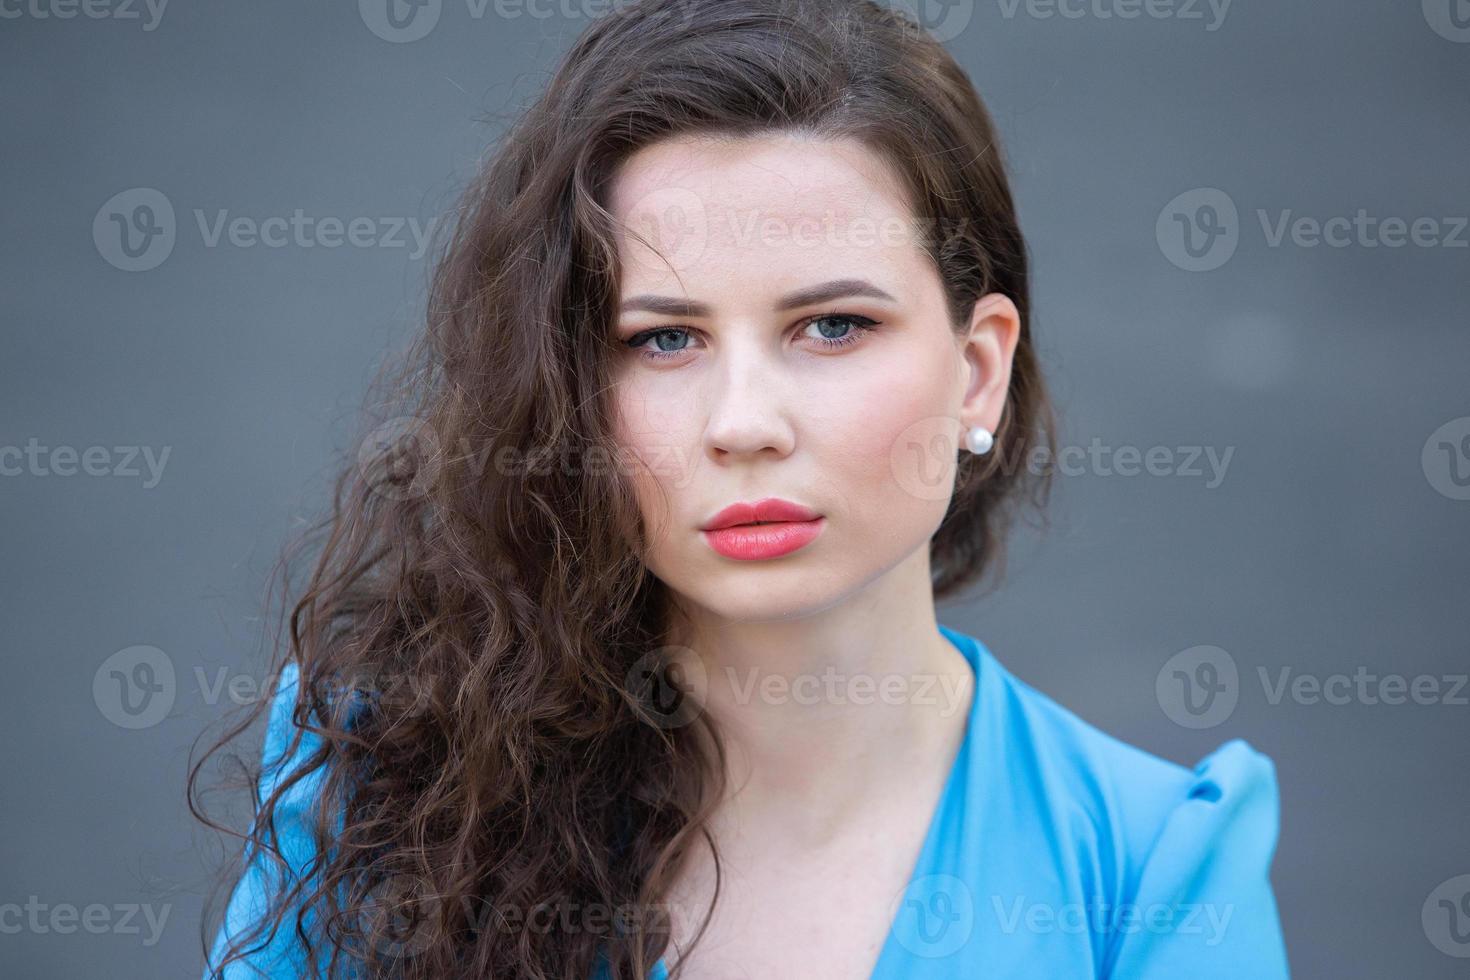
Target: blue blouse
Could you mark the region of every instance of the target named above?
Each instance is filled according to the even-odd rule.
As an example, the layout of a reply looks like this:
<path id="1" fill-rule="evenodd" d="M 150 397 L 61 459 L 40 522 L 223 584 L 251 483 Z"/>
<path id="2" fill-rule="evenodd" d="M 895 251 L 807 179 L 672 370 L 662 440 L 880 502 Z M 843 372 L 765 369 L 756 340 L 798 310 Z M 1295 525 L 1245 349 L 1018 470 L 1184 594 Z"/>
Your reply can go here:
<path id="1" fill-rule="evenodd" d="M 896 899 L 891 927 L 869 980 L 924 980 L 956 976 L 1220 980 L 1288 978 L 1288 964 L 1269 872 L 1278 834 L 1278 802 L 1273 763 L 1240 739 L 1227 740 L 1190 770 L 1108 736 L 1010 674 L 978 639 L 941 625 L 938 630 L 966 656 L 977 678 L 966 734 L 934 812 L 909 885 Z M 278 844 L 294 868 L 305 866 L 313 847 L 304 819 L 320 775 L 316 773 L 295 785 L 277 807 Z M 226 969 L 225 978 L 300 976 L 304 959 L 288 922 L 259 953 Z M 248 858 L 244 874 L 231 897 L 210 961 L 217 962 L 226 940 L 263 912 L 265 863 Z M 290 739 L 295 667 L 285 672 L 269 716 L 262 792 L 269 792 Z M 668 969 L 660 960 L 651 980 L 667 980 Z M 298 757 L 317 744 L 304 735 Z"/>

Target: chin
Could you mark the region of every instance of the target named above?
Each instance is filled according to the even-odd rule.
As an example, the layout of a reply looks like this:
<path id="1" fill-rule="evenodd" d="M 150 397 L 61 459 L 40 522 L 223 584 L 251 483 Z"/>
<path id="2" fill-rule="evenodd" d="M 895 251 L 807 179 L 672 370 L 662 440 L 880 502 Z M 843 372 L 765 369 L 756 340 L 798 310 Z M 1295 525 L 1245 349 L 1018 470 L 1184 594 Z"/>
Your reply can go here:
<path id="1" fill-rule="evenodd" d="M 830 559 L 799 559 L 795 555 L 768 561 L 738 562 L 711 555 L 707 559 L 683 564 L 676 574 L 657 576 L 688 604 L 716 621 L 752 623 L 797 620 L 823 612 L 859 591 L 873 576 L 864 570 L 834 566 Z"/>

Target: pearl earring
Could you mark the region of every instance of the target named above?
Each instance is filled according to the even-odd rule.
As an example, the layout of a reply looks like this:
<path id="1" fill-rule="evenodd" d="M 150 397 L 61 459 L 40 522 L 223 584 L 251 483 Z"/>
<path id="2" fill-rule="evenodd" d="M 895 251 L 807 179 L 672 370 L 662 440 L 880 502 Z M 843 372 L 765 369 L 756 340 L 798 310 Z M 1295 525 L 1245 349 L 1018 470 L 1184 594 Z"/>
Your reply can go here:
<path id="1" fill-rule="evenodd" d="M 969 451 L 978 455 L 986 454 L 993 448 L 994 442 L 993 434 L 987 428 L 976 426 L 967 430 L 966 437 L 966 444 Z"/>

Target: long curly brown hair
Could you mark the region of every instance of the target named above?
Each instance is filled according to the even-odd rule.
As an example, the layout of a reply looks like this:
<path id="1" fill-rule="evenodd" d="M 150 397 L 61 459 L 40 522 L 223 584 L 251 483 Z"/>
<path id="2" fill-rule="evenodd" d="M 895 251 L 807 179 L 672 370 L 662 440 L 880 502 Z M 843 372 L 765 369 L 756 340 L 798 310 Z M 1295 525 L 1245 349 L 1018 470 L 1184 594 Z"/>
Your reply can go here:
<path id="1" fill-rule="evenodd" d="M 636 150 L 675 135 L 793 132 L 861 141 L 904 177 L 957 332 L 979 296 L 1000 291 L 1017 304 L 1022 326 L 995 451 L 984 457 L 961 453 L 953 497 L 930 546 L 935 599 L 947 598 L 1001 563 L 1004 533 L 1024 501 L 1045 506 L 1047 475 L 1028 465 L 1034 448 L 1056 448 L 1031 327 L 1027 255 L 992 122 L 964 72 L 932 36 L 906 16 L 868 0 L 638 0 L 591 24 L 467 189 L 457 218 L 436 250 L 425 328 L 388 377 L 388 398 L 363 416 L 371 432 L 358 459 L 343 462 L 329 515 L 292 544 L 276 569 L 287 573 L 275 670 L 297 672 L 292 722 L 317 739 L 303 766 L 258 794 L 245 846 L 284 869 L 276 835 L 277 803 L 311 772 L 321 781 L 310 867 L 282 877 L 267 914 L 231 943 L 223 964 L 245 957 L 278 928 L 297 936 L 319 976 L 587 978 L 602 962 L 611 978 L 644 977 L 668 946 L 667 921 L 655 912 L 692 847 L 715 844 L 705 825 L 724 789 L 721 742 L 707 716 L 686 725 L 659 724 L 658 693 L 679 687 L 655 652 L 664 644 L 673 603 L 644 563 L 645 527 L 611 433 L 609 328 L 618 304 L 618 231 L 605 205 L 616 168 Z M 267 705 L 262 699 L 190 768 L 188 801 L 201 821 L 229 832 L 203 812 L 200 780 L 206 761 L 248 729 Z M 321 548 L 293 606 L 289 570 L 297 556 Z M 607 911 L 599 927 L 546 914 L 552 908 Z"/>

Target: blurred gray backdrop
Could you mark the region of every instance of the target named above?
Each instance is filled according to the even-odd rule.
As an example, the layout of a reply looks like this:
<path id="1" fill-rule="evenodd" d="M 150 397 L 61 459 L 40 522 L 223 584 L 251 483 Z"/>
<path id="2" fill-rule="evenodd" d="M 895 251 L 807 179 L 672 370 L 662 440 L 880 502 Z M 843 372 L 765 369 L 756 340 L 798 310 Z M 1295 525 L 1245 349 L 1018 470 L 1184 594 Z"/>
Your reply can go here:
<path id="1" fill-rule="evenodd" d="M 1228 737 L 1244 737 L 1277 762 L 1283 828 L 1273 873 L 1295 976 L 1336 979 L 1470 976 L 1469 670 L 1470 420 L 1470 5 L 1463 0 L 1286 3 L 1279 0 L 961 0 L 923 13 L 973 78 L 1001 128 L 1035 262 L 1037 326 L 1063 427 L 1051 533 L 1019 532 L 1003 588 L 941 609 L 941 621 L 979 636 L 1019 675 L 1106 731 L 1188 766 Z M 266 641 L 264 581 L 285 537 L 324 506 L 331 454 L 345 451 L 372 371 L 417 325 L 427 269 L 421 243 L 515 110 L 536 94 L 563 49 L 607 5 L 597 0 L 442 0 L 314 4 L 0 0 L 0 121 L 3 125 L 0 500 L 6 683 L 0 687 L 0 977 L 197 977 L 202 900 L 222 850 L 186 813 L 182 787 L 191 741 L 259 684 Z M 1181 688 L 1179 674 L 1220 688 L 1208 704 Z"/>

